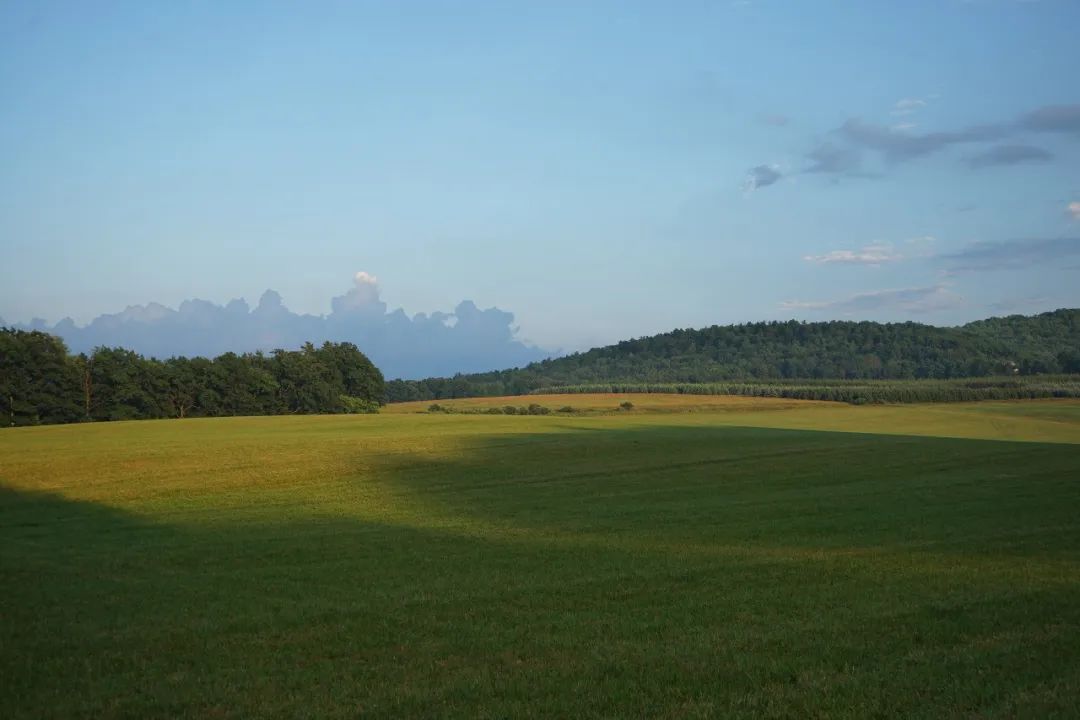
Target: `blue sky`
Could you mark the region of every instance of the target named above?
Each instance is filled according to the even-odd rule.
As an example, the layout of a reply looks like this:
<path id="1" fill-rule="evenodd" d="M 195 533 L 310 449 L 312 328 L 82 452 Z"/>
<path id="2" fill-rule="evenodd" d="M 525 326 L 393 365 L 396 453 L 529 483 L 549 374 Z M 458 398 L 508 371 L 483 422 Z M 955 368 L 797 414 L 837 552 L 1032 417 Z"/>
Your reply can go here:
<path id="1" fill-rule="evenodd" d="M 0 316 L 10 322 L 71 316 L 78 322 L 150 300 L 174 307 L 186 298 L 256 300 L 273 287 L 292 311 L 323 314 L 361 270 L 377 278 L 377 299 L 406 313 L 450 311 L 464 299 L 515 313 L 518 337 L 547 348 L 575 349 L 679 327 L 769 319 L 878 319 L 953 324 L 985 316 L 1080 306 L 1080 4 L 1072 0 L 739 1 L 712 2 L 0 3 Z"/>

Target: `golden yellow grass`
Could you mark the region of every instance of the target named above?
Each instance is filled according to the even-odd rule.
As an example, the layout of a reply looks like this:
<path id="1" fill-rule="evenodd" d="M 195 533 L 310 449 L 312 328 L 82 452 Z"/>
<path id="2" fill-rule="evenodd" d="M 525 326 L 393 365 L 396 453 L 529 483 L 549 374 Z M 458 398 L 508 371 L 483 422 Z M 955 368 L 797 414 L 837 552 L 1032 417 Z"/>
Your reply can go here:
<path id="1" fill-rule="evenodd" d="M 580 411 L 618 411 L 622 402 L 631 402 L 636 412 L 688 412 L 758 410 L 779 410 L 816 405 L 832 405 L 836 404 L 814 401 L 734 396 L 696 395 L 657 393 L 590 393 L 586 394 L 537 394 L 533 395 L 458 399 L 397 403 L 386 406 L 383 411 L 389 414 L 426 412 L 433 402 L 453 410 L 473 410 L 508 406 L 525 407 L 531 404 L 538 404 L 554 411 L 567 406 Z"/>
<path id="2" fill-rule="evenodd" d="M 439 400 L 437 404 L 452 411 L 474 412 L 507 406 L 522 407 L 534 403 L 556 410 L 568 406 L 585 415 L 563 414 L 525 418 L 509 415 L 504 421 L 510 423 L 551 421 L 553 416 L 564 422 L 613 423 L 617 425 L 656 424 L 699 424 L 920 436 L 1063 443 L 1080 443 L 1080 400 L 1039 400 L 1002 402 L 855 406 L 843 403 L 734 396 L 708 396 L 673 394 L 558 394 Z M 427 413 L 432 401 L 389 404 L 383 413 L 414 415 Z M 618 410 L 622 402 L 631 402 L 634 409 L 628 412 Z"/>

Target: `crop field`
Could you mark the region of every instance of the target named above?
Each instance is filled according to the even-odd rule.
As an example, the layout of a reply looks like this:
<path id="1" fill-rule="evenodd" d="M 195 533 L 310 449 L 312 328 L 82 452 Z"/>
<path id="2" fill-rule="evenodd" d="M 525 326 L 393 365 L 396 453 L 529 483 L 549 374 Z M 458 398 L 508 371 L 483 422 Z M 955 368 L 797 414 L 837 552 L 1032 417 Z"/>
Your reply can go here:
<path id="1" fill-rule="evenodd" d="M 4 429 L 0 440 L 0 718 L 301 717 L 671 717 L 1080 717 L 1080 400 L 894 406 L 698 396 L 532 395 L 441 402 L 450 412 L 427 412 L 430 403 L 393 404 L 378 415 L 186 419 Z M 488 408 L 534 403 L 550 408 L 549 415 L 482 414 Z"/>

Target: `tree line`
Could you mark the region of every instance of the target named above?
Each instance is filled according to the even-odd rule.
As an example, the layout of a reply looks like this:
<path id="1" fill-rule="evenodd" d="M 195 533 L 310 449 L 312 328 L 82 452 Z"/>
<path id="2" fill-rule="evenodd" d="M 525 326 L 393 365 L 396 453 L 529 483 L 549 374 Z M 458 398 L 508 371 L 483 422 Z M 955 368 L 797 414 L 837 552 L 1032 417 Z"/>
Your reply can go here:
<path id="1" fill-rule="evenodd" d="M 28 425 L 90 421 L 252 415 L 376 412 L 386 393 L 382 374 L 353 343 L 324 343 L 320 348 L 308 343 L 297 351 L 277 350 L 270 353 L 226 353 L 213 359 L 176 357 L 158 361 L 121 348 L 100 347 L 88 354 L 70 354 L 61 339 L 42 332 L 0 328 L 0 425 Z"/>
<path id="2" fill-rule="evenodd" d="M 835 322 L 768 322 L 675 331 L 530 364 L 522 368 L 442 378 L 385 381 L 380 372 L 353 343 L 306 344 L 299 350 L 156 360 L 122 348 L 100 347 L 90 353 L 70 354 L 61 339 L 42 332 L 0 328 L 0 425 L 25 425 L 84 421 L 300 413 L 373 412 L 384 402 L 530 394 L 534 392 L 637 387 L 667 387 L 679 392 L 713 392 L 875 402 L 1054 396 L 1073 392 L 1075 378 L 1009 385 L 1009 379 L 1080 372 L 1080 310 L 1072 309 L 1025 317 L 991 318 L 951 329 L 911 323 Z M 983 387 L 885 381 L 944 380 L 995 377 L 1007 378 Z M 856 387 L 854 381 L 873 381 Z"/>
<path id="3" fill-rule="evenodd" d="M 668 393 L 694 395 L 727 395 L 841 402 L 859 405 L 874 403 L 966 402 L 988 400 L 1007 400 L 1053 398 L 1080 398 L 1080 375 L 1039 375 L 1038 376 L 971 379 L 873 380 L 778 381 L 764 383 L 603 383 L 553 387 L 538 391 L 546 394 L 643 393 Z"/>
<path id="4" fill-rule="evenodd" d="M 839 380 L 893 380 L 942 379 L 1080 373 L 1080 309 L 1064 309 L 1038 315 L 993 318 L 949 328 L 910 323 L 845 322 L 767 322 L 674 331 L 531 364 L 511 370 L 419 380 L 391 380 L 386 387 L 387 401 L 434 400 L 481 396 L 519 395 L 558 387 L 620 383 L 651 384 L 723 383 L 732 381 Z"/>

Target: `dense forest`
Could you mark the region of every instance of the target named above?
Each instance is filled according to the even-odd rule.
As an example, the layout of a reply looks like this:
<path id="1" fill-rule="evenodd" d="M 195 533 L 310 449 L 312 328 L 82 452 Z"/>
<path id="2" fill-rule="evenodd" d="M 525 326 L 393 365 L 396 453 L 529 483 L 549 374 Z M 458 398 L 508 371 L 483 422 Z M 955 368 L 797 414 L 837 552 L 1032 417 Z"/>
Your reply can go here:
<path id="1" fill-rule="evenodd" d="M 950 328 L 911 323 L 886 324 L 871 322 L 771 322 L 679 330 L 535 363 L 519 369 L 414 381 L 392 380 L 385 385 L 388 402 L 525 394 L 546 389 L 581 385 L 718 383 L 730 381 L 779 381 L 799 379 L 878 380 L 938 379 L 1069 373 L 1080 373 L 1080 310 L 1068 309 L 1035 315 L 992 318 Z"/>
<path id="2" fill-rule="evenodd" d="M 0 329 L 0 425 L 29 425 L 86 421 L 305 413 L 375 412 L 384 399 L 384 376 L 356 346 L 349 343 L 326 343 L 319 347 L 308 344 L 296 351 L 277 350 L 269 354 L 224 354 L 214 359 L 177 357 L 162 361 L 147 358 L 126 349 L 101 347 L 89 354 L 70 355 L 61 339 L 43 332 Z"/>

